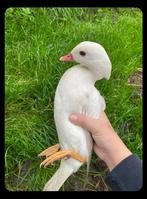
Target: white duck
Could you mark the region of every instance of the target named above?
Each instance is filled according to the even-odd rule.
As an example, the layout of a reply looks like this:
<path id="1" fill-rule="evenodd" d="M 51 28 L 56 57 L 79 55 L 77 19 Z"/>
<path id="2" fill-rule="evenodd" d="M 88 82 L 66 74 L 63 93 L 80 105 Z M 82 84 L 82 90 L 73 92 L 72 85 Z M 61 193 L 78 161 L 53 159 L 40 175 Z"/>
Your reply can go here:
<path id="1" fill-rule="evenodd" d="M 89 166 L 93 144 L 92 139 L 88 131 L 80 127 L 73 124 L 69 121 L 69 116 L 73 113 L 81 113 L 85 114 L 94 118 L 98 118 L 100 114 L 105 108 L 105 102 L 103 98 L 100 94 L 98 90 L 94 86 L 95 82 L 103 78 L 109 79 L 111 74 L 111 63 L 107 54 L 103 47 L 97 43 L 88 41 L 84 41 L 79 44 L 67 55 L 60 58 L 61 61 L 75 61 L 79 64 L 67 70 L 62 77 L 57 87 L 55 96 L 54 105 L 54 117 L 59 140 L 59 144 L 53 146 L 40 153 L 39 156 L 46 156 L 46 159 L 40 164 L 46 166 L 50 164 L 54 161 L 62 158 L 61 163 L 59 168 L 53 176 L 46 184 L 43 190 L 46 191 L 55 191 L 59 190 L 62 185 L 70 175 L 77 171 L 86 161 L 88 166 Z"/>

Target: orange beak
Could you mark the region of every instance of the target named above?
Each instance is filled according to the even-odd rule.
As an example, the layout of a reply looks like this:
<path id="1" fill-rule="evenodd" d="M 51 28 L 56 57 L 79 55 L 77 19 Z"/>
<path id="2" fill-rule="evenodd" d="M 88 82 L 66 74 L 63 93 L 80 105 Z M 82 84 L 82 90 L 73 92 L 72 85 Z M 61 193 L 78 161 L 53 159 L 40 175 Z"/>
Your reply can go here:
<path id="1" fill-rule="evenodd" d="M 72 54 L 71 53 L 64 56 L 60 57 L 60 61 L 73 61 L 74 60 Z"/>

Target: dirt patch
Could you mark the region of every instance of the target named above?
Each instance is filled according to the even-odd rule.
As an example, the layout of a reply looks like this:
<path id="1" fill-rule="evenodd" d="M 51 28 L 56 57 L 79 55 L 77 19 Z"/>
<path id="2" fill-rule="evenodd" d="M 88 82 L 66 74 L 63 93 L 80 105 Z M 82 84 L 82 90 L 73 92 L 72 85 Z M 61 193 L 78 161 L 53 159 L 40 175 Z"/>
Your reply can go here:
<path id="1" fill-rule="evenodd" d="M 138 97 L 139 96 L 142 96 L 143 86 L 143 72 L 142 68 L 138 68 L 129 78 L 128 81 L 128 85 L 131 86 L 135 87 L 137 92 Z"/>
<path id="2" fill-rule="evenodd" d="M 21 168 L 18 168 L 18 165 L 14 165 L 13 171 L 14 171 L 13 175 L 12 175 L 7 178 L 5 178 L 5 184 L 7 189 L 12 191 L 16 190 L 14 191 L 24 191 L 26 190 L 26 186 L 24 185 L 25 184 L 23 183 L 27 181 L 28 173 L 31 171 L 29 171 L 31 167 L 34 163 L 34 161 L 30 160 L 26 160 L 23 164 Z"/>

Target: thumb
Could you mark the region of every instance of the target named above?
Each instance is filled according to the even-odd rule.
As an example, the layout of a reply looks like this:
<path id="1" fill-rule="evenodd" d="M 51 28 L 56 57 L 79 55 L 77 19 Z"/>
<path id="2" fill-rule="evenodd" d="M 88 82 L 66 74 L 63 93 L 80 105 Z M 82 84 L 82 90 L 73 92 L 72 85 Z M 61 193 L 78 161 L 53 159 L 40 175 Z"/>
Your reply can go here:
<path id="1" fill-rule="evenodd" d="M 82 114 L 77 113 L 73 113 L 75 114 L 70 115 L 69 120 L 73 123 L 77 125 L 82 127 L 83 128 L 87 129 L 89 131 L 93 134 L 96 134 L 97 130 L 96 131 L 96 126 L 97 120 L 90 117 L 86 116 Z"/>

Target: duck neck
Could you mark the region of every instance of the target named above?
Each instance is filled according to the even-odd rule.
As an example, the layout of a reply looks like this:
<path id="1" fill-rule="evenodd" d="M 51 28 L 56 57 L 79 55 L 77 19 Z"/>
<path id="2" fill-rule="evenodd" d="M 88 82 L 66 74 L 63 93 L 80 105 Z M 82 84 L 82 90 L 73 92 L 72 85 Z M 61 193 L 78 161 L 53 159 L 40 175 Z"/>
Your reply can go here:
<path id="1" fill-rule="evenodd" d="M 92 80 L 95 84 L 95 82 L 104 78 L 105 78 L 106 75 L 105 74 L 106 70 L 105 72 L 105 66 L 101 65 L 103 64 L 96 63 L 94 63 L 87 66 L 83 66 L 88 69 L 88 70 L 91 75 Z"/>

